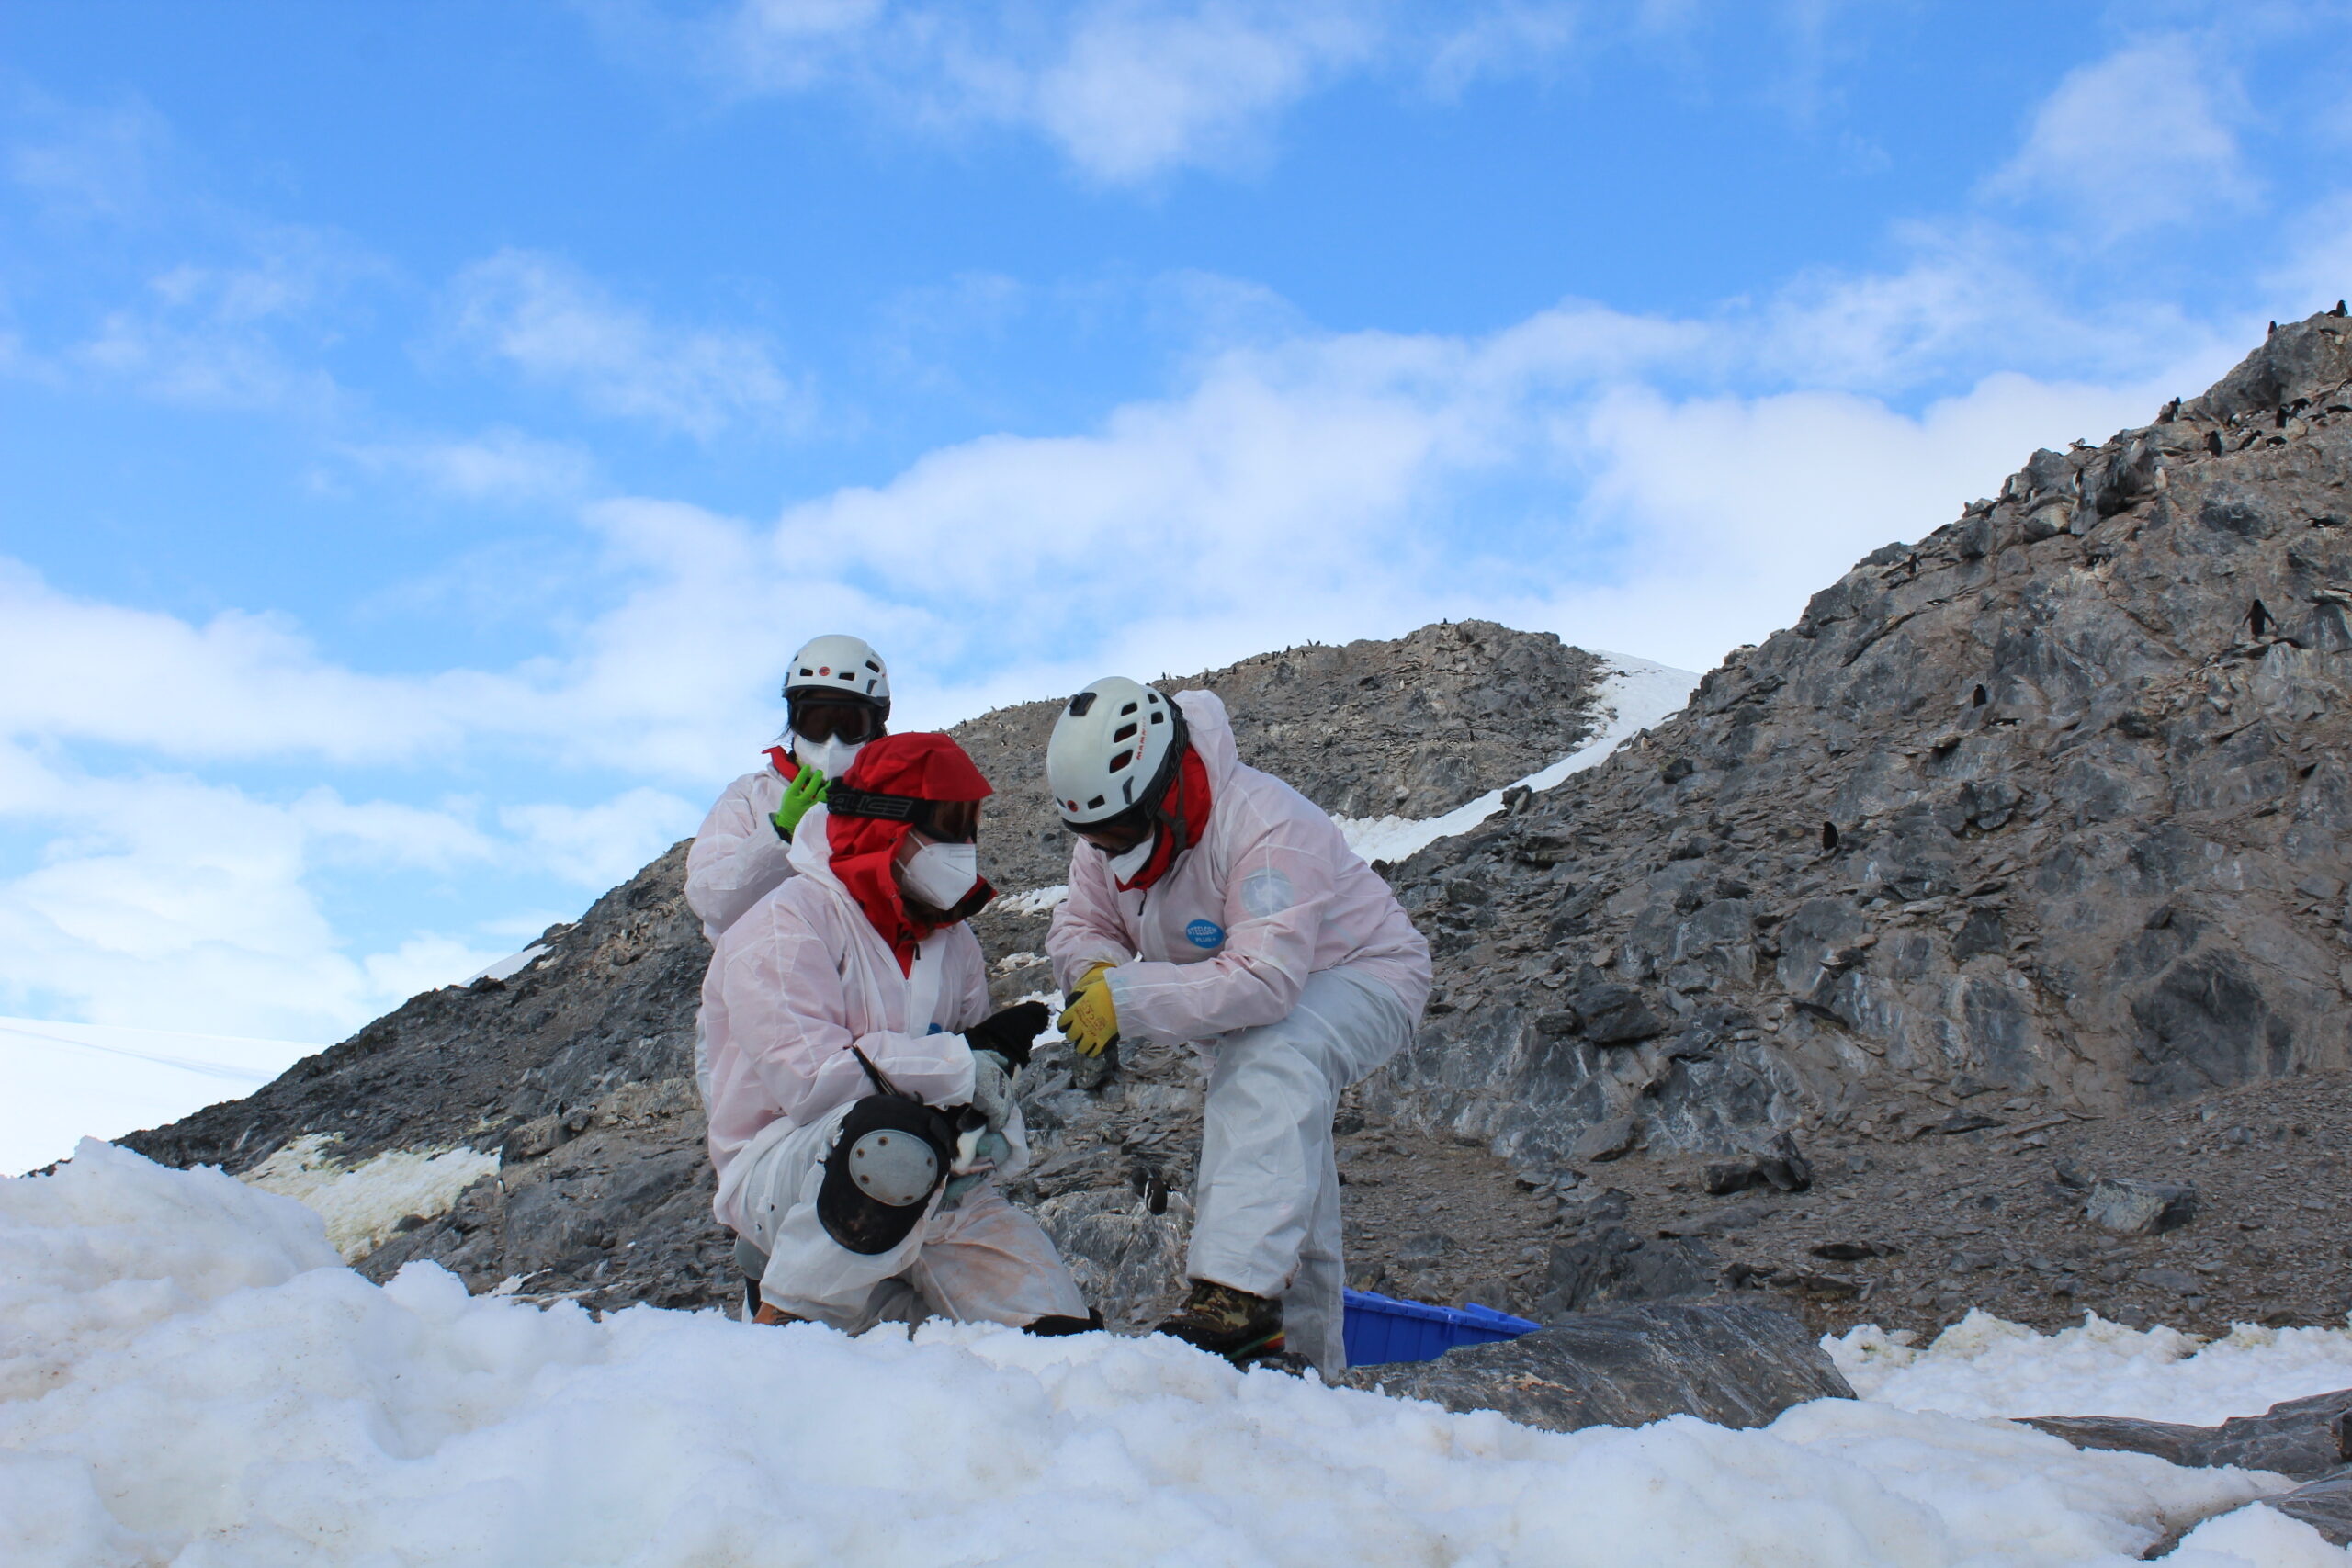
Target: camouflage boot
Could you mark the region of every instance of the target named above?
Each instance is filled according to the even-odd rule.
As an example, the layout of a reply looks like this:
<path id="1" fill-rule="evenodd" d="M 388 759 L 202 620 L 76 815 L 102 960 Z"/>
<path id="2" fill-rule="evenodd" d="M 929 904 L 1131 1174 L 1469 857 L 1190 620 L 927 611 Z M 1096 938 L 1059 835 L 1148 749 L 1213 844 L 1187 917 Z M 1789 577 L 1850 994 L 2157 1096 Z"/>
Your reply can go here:
<path id="1" fill-rule="evenodd" d="M 1259 1296 L 1213 1280 L 1193 1280 L 1189 1297 L 1182 1310 L 1155 1326 L 1154 1332 L 1170 1336 L 1242 1365 L 1282 1353 L 1283 1347 L 1283 1310 L 1280 1299 Z"/>

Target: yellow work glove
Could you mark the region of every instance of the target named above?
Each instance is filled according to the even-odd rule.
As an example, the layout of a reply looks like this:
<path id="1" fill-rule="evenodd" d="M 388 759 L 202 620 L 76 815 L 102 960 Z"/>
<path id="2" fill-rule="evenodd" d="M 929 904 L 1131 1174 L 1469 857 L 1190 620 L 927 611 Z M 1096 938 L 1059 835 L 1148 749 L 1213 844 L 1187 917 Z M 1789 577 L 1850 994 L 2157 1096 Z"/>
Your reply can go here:
<path id="1" fill-rule="evenodd" d="M 1105 975 L 1114 965 L 1106 960 L 1091 966 L 1071 990 L 1069 1006 L 1058 1016 L 1057 1026 L 1076 1052 L 1087 1056 L 1097 1056 L 1118 1039 L 1117 1017 Z"/>

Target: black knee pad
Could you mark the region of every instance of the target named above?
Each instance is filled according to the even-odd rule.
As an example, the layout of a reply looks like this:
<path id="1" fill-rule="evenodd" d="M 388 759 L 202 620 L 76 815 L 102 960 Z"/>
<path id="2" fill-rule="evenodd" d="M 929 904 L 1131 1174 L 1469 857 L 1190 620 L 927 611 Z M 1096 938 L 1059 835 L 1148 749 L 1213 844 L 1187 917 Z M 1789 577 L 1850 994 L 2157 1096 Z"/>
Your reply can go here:
<path id="1" fill-rule="evenodd" d="M 829 1236 L 846 1249 L 865 1256 L 880 1255 L 900 1245 L 924 1217 L 930 1199 L 945 1179 L 952 1156 L 954 1130 L 944 1115 L 921 1102 L 895 1095 L 873 1095 L 855 1102 L 842 1122 L 836 1142 L 826 1158 L 818 1201 L 818 1218 Z"/>

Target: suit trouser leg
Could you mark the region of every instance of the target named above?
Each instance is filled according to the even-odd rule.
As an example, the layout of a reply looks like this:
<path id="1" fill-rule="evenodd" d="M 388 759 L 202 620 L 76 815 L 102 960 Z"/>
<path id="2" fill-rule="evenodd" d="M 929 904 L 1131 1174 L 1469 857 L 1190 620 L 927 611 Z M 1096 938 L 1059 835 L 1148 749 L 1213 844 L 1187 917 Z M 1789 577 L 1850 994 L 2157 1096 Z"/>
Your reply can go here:
<path id="1" fill-rule="evenodd" d="M 1330 1126 L 1340 1093 L 1389 1059 L 1407 1041 L 1412 1021 L 1393 992 L 1378 982 L 1338 969 L 1311 976 L 1290 1016 L 1272 1024 L 1237 1032 L 1218 1043 L 1210 1072 L 1189 1274 L 1283 1301 L 1286 1343 L 1328 1373 L 1345 1369 L 1341 1320 L 1344 1270 L 1339 1187 Z"/>

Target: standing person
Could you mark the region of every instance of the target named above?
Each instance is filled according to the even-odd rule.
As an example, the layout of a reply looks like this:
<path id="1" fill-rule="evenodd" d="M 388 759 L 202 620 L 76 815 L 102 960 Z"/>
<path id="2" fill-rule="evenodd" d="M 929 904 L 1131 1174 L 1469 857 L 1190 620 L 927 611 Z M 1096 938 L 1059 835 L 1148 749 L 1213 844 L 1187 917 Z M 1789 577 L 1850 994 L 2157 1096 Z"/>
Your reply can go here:
<path id="1" fill-rule="evenodd" d="M 800 820 L 789 848 L 793 874 L 719 934 L 702 993 L 708 1049 L 708 1146 L 718 1179 L 715 1213 L 753 1250 L 757 1321 L 818 1320 L 848 1330 L 934 1314 L 1063 1334 L 1097 1325 L 1043 1229 L 1003 1199 L 995 1183 L 1026 1166 L 1026 1139 L 1011 1086 L 1048 1012 L 1037 1002 L 991 1012 L 980 946 L 964 921 L 994 895 L 977 869 L 978 803 L 992 792 L 967 754 L 946 735 L 911 734 L 874 739 Z"/>
<path id="2" fill-rule="evenodd" d="M 1239 1361 L 1290 1351 L 1329 1373 L 1343 1370 L 1341 1223 L 1331 1127 L 1339 1095 L 1403 1047 L 1419 1020 L 1431 982 L 1428 948 L 1385 882 L 1351 851 L 1330 817 L 1281 781 L 1240 763 L 1224 705 L 1212 692 L 1182 692 L 1171 701 L 1147 685 L 1113 676 L 1072 696 L 1049 737 L 1046 776 L 1064 821 L 1075 833 L 1067 897 L 1053 916 L 1046 950 L 1070 1001 L 1060 1025 L 1078 1053 L 1097 1055 L 1119 1037 L 1195 1045 L 1210 1069 L 1184 1308 L 1157 1329 Z"/>
<path id="3" fill-rule="evenodd" d="M 828 781 L 847 772 L 864 745 L 886 733 L 891 693 L 886 666 L 869 644 L 854 637 L 834 634 L 817 637 L 803 647 L 790 662 L 781 693 L 787 708 L 787 727 L 765 753 L 763 766 L 732 782 L 711 808 L 689 848 L 684 896 L 713 943 L 737 919 L 792 874 L 788 849 L 793 832 L 807 811 L 823 799 Z M 710 1095 L 706 1023 L 698 1011 L 694 1055 L 696 1080 L 707 1110 Z"/>
<path id="4" fill-rule="evenodd" d="M 805 813 L 823 798 L 827 781 L 845 773 L 863 745 L 886 734 L 891 692 L 884 662 L 868 644 L 854 637 L 827 634 L 809 641 L 793 659 L 781 692 L 787 707 L 787 728 L 765 753 L 765 765 L 733 781 L 711 809 L 689 849 L 684 897 L 712 940 L 791 874 L 788 849 L 793 832 Z"/>

